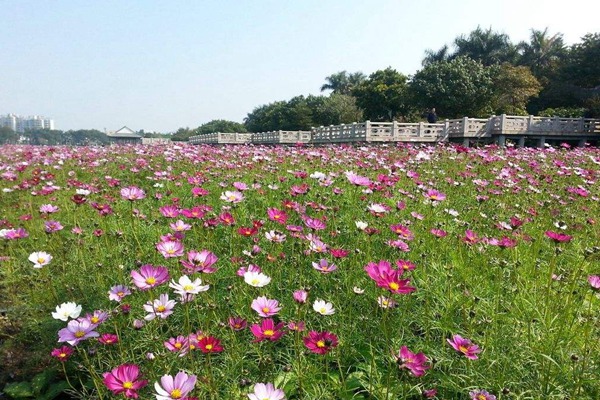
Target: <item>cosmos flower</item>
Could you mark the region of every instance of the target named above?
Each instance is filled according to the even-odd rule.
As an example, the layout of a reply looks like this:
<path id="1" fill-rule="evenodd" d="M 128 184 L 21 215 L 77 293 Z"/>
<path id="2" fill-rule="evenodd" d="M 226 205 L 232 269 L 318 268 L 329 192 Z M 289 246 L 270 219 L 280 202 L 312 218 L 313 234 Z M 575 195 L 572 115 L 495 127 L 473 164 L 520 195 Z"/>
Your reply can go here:
<path id="1" fill-rule="evenodd" d="M 244 281 L 249 285 L 255 287 L 263 287 L 270 283 L 271 278 L 260 272 L 248 271 L 244 273 Z"/>
<path id="2" fill-rule="evenodd" d="M 56 311 L 52 313 L 52 317 L 57 320 L 66 321 L 70 318 L 78 318 L 82 310 L 82 306 L 77 304 L 73 302 L 67 302 L 55 307 Z"/>
<path id="3" fill-rule="evenodd" d="M 600 276 L 596 275 L 592 275 L 588 276 L 588 281 L 592 288 L 595 289 L 600 289 Z"/>
<path id="4" fill-rule="evenodd" d="M 157 243 L 156 248 L 165 258 L 170 258 L 179 257 L 184 254 L 184 247 L 182 243 L 178 241 L 165 241 Z"/>
<path id="5" fill-rule="evenodd" d="M 141 200 L 145 198 L 145 193 L 143 190 L 139 188 L 134 186 L 129 186 L 131 187 L 122 188 L 120 192 L 122 198 L 130 201 Z"/>
<path id="6" fill-rule="evenodd" d="M 324 274 L 332 272 L 336 270 L 337 266 L 334 264 L 329 264 L 329 263 L 326 259 L 322 259 L 318 262 L 320 263 L 312 262 L 312 264 L 313 268 L 320 272 Z"/>
<path id="7" fill-rule="evenodd" d="M 285 325 L 284 321 L 277 324 L 276 325 L 271 318 L 267 318 L 262 320 L 260 324 L 253 324 L 250 329 L 252 333 L 256 338 L 253 342 L 260 342 L 264 340 L 277 341 L 285 333 L 282 329 Z"/>
<path id="8" fill-rule="evenodd" d="M 469 396 L 470 395 L 472 400 L 496 400 L 496 396 L 491 394 L 488 392 L 484 390 L 477 390 L 469 392 Z"/>
<path id="9" fill-rule="evenodd" d="M 414 353 L 409 350 L 406 346 L 402 346 L 398 353 L 395 357 L 399 368 L 405 368 L 409 370 L 414 376 L 419 377 L 424 375 L 425 371 L 431 367 L 425 364 L 429 361 L 428 360 L 424 353 Z"/>
<path id="10" fill-rule="evenodd" d="M 301 304 L 304 304 L 306 301 L 308 296 L 308 292 L 304 290 L 297 290 L 293 292 L 293 297 L 295 301 Z"/>
<path id="11" fill-rule="evenodd" d="M 452 339 L 447 339 L 447 342 L 457 351 L 461 353 L 466 357 L 473 360 L 479 359 L 478 358 L 477 354 L 481 352 L 480 348 L 469 340 L 464 338 L 459 335 L 454 335 Z"/>
<path id="12" fill-rule="evenodd" d="M 239 203 L 244 200 L 244 196 L 241 192 L 237 191 L 225 191 L 225 192 L 221 194 L 220 199 L 230 203 L 236 204 Z"/>
<path id="13" fill-rule="evenodd" d="M 68 323 L 67 327 L 62 329 L 57 332 L 59 337 L 58 342 L 66 342 L 72 346 L 76 346 L 79 342 L 93 337 L 98 337 L 99 333 L 94 330 L 95 326 L 87 320 L 84 319 L 80 320 L 72 320 Z"/>
<path id="14" fill-rule="evenodd" d="M 550 231 L 545 231 L 545 235 L 551 239 L 556 243 L 567 243 L 571 241 L 573 237 L 569 235 L 563 233 Z"/>
<path id="15" fill-rule="evenodd" d="M 132 270 L 130 274 L 133 280 L 134 285 L 141 290 L 148 290 L 159 285 L 168 281 L 169 279 L 169 274 L 167 268 L 160 266 L 155 267 L 149 264 L 141 266 L 139 271 Z"/>
<path id="16" fill-rule="evenodd" d="M 158 316 L 162 319 L 166 319 L 170 315 L 173 313 L 173 308 L 177 303 L 173 300 L 169 300 L 168 294 L 161 294 L 158 299 L 152 300 L 154 301 L 149 301 L 143 306 L 144 310 L 149 313 L 143 318 L 147 321 L 152 320 Z"/>
<path id="17" fill-rule="evenodd" d="M 123 394 L 127 398 L 139 398 L 137 391 L 147 385 L 148 381 L 140 379 L 141 375 L 138 366 L 134 364 L 122 364 L 108 372 L 103 373 L 103 384 L 115 395 Z"/>
<path id="18" fill-rule="evenodd" d="M 277 300 L 268 299 L 264 296 L 256 298 L 252 301 L 251 308 L 257 312 L 259 316 L 265 318 L 270 317 L 278 313 L 281 309 Z"/>
<path id="19" fill-rule="evenodd" d="M 326 302 L 323 300 L 317 299 L 313 304 L 313 309 L 318 313 L 322 315 L 333 315 L 335 312 L 335 310 L 332 304 L 333 303 Z"/>
<path id="20" fill-rule="evenodd" d="M 187 260 L 180 260 L 180 263 L 187 269 L 187 273 L 201 272 L 204 273 L 213 273 L 217 270 L 213 266 L 218 260 L 217 256 L 213 253 L 207 250 L 203 250 L 199 252 L 195 250 L 192 250 L 187 253 Z"/>
<path id="21" fill-rule="evenodd" d="M 45 252 L 34 252 L 29 255 L 28 260 L 34 263 L 34 268 L 38 269 L 50 263 L 53 257 L 49 254 Z"/>
<path id="22" fill-rule="evenodd" d="M 180 277 L 178 283 L 174 279 L 170 282 L 169 287 L 174 288 L 176 293 L 183 297 L 187 295 L 195 295 L 201 292 L 207 291 L 210 286 L 208 285 L 202 285 L 202 281 L 200 278 L 196 278 L 193 282 L 186 274 Z"/>
<path id="23" fill-rule="evenodd" d="M 285 393 L 280 389 L 276 389 L 272 383 L 256 383 L 254 387 L 254 392 L 247 395 L 250 400 L 285 400 Z"/>
<path id="24" fill-rule="evenodd" d="M 109 295 L 109 300 L 120 302 L 123 298 L 131 294 L 130 290 L 127 286 L 123 285 L 118 285 L 111 287 L 111 288 L 108 293 Z"/>
<path id="25" fill-rule="evenodd" d="M 224 349 L 221 344 L 219 339 L 212 336 L 205 336 L 198 340 L 198 346 L 200 350 L 204 353 L 215 353 L 222 352 Z"/>
<path id="26" fill-rule="evenodd" d="M 51 351 L 51 356 L 56 358 L 58 361 L 63 362 L 67 361 L 73 353 L 74 351 L 72 347 L 66 346 L 61 346 L 60 348 L 56 348 Z"/>
<path id="27" fill-rule="evenodd" d="M 336 335 L 330 332 L 326 331 L 320 332 L 314 331 L 310 331 L 308 336 L 304 337 L 303 341 L 306 347 L 313 353 L 322 355 L 327 353 L 331 350 L 338 345 L 338 339 Z"/>
<path id="28" fill-rule="evenodd" d="M 197 380 L 197 375 L 189 375 L 182 371 L 173 378 L 171 375 L 163 375 L 160 380 L 160 383 L 156 381 L 154 387 L 156 391 L 156 400 L 181 400 L 186 398 L 189 393 L 193 390 Z"/>

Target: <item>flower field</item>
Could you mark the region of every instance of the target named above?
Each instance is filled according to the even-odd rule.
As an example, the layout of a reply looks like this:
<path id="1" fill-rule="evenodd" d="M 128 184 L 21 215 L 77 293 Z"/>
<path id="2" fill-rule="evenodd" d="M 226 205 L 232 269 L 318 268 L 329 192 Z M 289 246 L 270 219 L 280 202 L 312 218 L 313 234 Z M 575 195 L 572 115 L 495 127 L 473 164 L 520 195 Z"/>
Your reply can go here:
<path id="1" fill-rule="evenodd" d="M 0 387 L 8 398 L 18 398 L 145 399 L 255 399 L 600 399 L 600 152 L 596 149 L 547 148 L 543 149 L 381 146 L 268 147 L 171 145 L 162 147 L 56 147 L 2 146 L 0 150 Z"/>

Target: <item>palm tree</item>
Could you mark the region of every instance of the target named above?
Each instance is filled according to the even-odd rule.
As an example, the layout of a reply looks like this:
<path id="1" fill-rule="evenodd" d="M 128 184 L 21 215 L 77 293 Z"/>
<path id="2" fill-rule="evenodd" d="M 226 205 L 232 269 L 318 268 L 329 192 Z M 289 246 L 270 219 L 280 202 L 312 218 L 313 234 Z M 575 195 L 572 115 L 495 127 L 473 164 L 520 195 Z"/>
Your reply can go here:
<path id="1" fill-rule="evenodd" d="M 331 75 L 325 78 L 328 83 L 323 84 L 320 89 L 322 92 L 326 90 L 331 90 L 337 94 L 344 94 L 349 95 L 355 87 L 361 83 L 366 79 L 365 75 L 361 72 L 357 72 L 349 74 L 345 71 L 342 71 Z"/>
<path id="2" fill-rule="evenodd" d="M 425 52 L 425 56 L 422 62 L 422 66 L 425 67 L 433 63 L 443 61 L 448 61 L 451 57 L 448 45 L 445 45 L 437 51 L 434 51 L 428 48 Z"/>
<path id="3" fill-rule="evenodd" d="M 560 33 L 550 36 L 548 32 L 548 27 L 542 31 L 533 29 L 531 31 L 530 43 L 522 42 L 517 46 L 521 55 L 519 64 L 529 66 L 533 74 L 539 79 L 547 79 L 549 74 L 555 69 L 557 65 L 566 55 L 566 48 L 563 39 L 563 35 Z"/>
<path id="4" fill-rule="evenodd" d="M 508 62 L 513 63 L 516 59 L 518 54 L 516 48 L 510 41 L 508 35 L 495 32 L 490 28 L 486 30 L 477 27 L 477 29 L 471 32 L 467 38 L 463 35 L 456 38 L 454 43 L 456 50 L 452 57 L 463 56 L 479 61 L 486 66 Z"/>

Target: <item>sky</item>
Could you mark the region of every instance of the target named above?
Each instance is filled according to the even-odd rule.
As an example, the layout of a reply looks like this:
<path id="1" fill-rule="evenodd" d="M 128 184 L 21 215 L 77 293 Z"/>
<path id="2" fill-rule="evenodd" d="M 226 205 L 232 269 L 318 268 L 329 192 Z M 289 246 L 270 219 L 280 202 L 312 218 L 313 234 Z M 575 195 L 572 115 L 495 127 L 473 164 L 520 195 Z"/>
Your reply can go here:
<path id="1" fill-rule="evenodd" d="M 436 50 L 461 35 L 467 35 L 479 26 L 509 35 L 513 44 L 529 39 L 531 29 L 549 29 L 550 34 L 562 33 L 566 44 L 577 43 L 587 33 L 599 32 L 600 2 L 589 0 L 506 0 L 498 1 L 476 0 L 246 0 L 197 1 L 111 0 L 93 1 L 1 0 L 3 21 L 0 25 L 0 114 L 42 115 L 54 119 L 56 130 L 85 129 L 116 130 L 125 125 L 134 130 L 172 132 L 181 127 L 194 128 L 213 119 L 225 119 L 240 122 L 257 106 L 300 95 L 319 94 L 327 76 L 340 71 L 371 73 L 389 66 L 409 76 L 419 70 L 426 49 Z"/>

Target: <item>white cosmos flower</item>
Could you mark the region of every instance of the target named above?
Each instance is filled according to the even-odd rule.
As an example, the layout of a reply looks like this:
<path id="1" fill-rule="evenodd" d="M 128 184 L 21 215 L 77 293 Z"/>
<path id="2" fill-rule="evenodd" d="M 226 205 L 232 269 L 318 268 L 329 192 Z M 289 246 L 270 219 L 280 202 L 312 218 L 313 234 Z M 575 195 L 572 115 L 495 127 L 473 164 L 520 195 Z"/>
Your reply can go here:
<path id="1" fill-rule="evenodd" d="M 335 313 L 335 309 L 334 309 L 332 304 L 323 300 L 318 299 L 314 301 L 313 308 L 317 313 L 318 313 L 322 315 L 331 315 Z"/>
<path id="2" fill-rule="evenodd" d="M 90 194 L 91 192 L 90 190 L 84 189 L 76 189 L 76 194 L 86 196 Z"/>
<path id="3" fill-rule="evenodd" d="M 45 252 L 35 252 L 30 254 L 29 258 L 27 259 L 33 263 L 34 263 L 34 268 L 41 268 L 45 265 L 49 264 L 53 257 L 49 254 Z"/>
<path id="4" fill-rule="evenodd" d="M 186 275 L 180 277 L 177 283 L 174 279 L 170 282 L 169 287 L 174 288 L 176 293 L 182 296 L 186 294 L 197 294 L 200 292 L 206 291 L 209 289 L 209 285 L 203 286 L 200 278 L 198 278 L 193 281 Z"/>
<path id="5" fill-rule="evenodd" d="M 259 272 L 249 271 L 247 271 L 244 275 L 244 281 L 251 286 L 256 287 L 263 287 L 267 285 L 271 280 L 271 278 L 264 274 Z"/>
<path id="6" fill-rule="evenodd" d="M 361 221 L 355 221 L 355 226 L 356 224 L 357 229 L 361 230 L 361 231 L 367 228 L 368 226 L 369 225 L 365 222 Z"/>
<path id="7" fill-rule="evenodd" d="M 56 312 L 52 312 L 52 317 L 59 320 L 63 321 L 67 321 L 69 317 L 74 319 L 78 318 L 82 310 L 82 306 L 77 304 L 73 302 L 67 302 L 60 305 L 61 306 L 56 306 Z"/>

